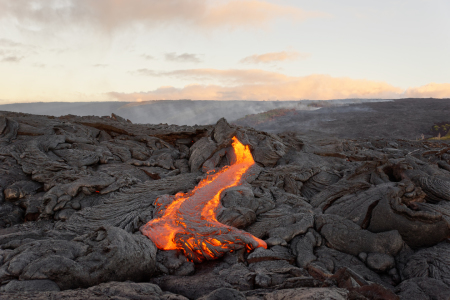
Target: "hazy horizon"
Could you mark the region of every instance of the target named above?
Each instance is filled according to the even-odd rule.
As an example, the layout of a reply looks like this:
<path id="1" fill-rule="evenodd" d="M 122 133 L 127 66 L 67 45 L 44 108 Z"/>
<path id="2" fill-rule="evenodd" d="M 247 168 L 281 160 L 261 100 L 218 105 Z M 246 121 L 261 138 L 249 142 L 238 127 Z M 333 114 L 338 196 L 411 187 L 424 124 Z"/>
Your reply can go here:
<path id="1" fill-rule="evenodd" d="M 117 101 L 103 102 L 52 102 L 20 103 L 0 105 L 0 111 L 8 111 L 26 113 L 41 115 L 51 115 L 57 117 L 70 114 L 81 116 L 109 116 L 113 113 L 122 117 L 130 120 L 134 123 L 151 123 L 155 124 L 162 123 L 181 125 L 210 124 L 216 123 L 218 119 L 224 117 L 229 121 L 233 121 L 248 115 L 260 113 L 275 109 L 284 108 L 306 111 L 318 109 L 311 103 L 322 103 L 322 101 L 309 100 L 289 101 L 275 101 L 205 100 L 188 100 L 158 100 L 146 102 L 121 102 Z M 329 105 L 336 106 L 357 103 L 387 101 L 383 99 L 338 99 L 336 100 L 327 100 Z"/>

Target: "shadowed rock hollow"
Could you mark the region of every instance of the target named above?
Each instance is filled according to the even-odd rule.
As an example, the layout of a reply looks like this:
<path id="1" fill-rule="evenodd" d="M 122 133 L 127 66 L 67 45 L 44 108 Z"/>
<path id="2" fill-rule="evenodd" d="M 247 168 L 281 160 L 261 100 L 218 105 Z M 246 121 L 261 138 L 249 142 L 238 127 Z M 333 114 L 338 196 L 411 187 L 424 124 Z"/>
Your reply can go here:
<path id="1" fill-rule="evenodd" d="M 90 117 L 64 116 L 58 118 L 0 111 L 0 188 L 0 299 L 428 299 L 448 299 L 450 295 L 450 247 L 447 240 L 450 233 L 450 171 L 450 146 L 443 142 L 373 139 L 348 140 L 310 135 L 306 137 L 290 132 L 275 134 L 229 125 L 224 118 L 210 126 L 189 126 L 133 124 L 115 115 L 111 117 Z M 155 243 L 139 231 L 159 219 L 177 198 L 193 195 L 197 185 L 203 185 L 207 176 L 215 176 L 235 161 L 231 147 L 233 137 L 249 149 L 255 163 L 236 185 L 217 189 L 217 208 L 212 216 L 224 227 L 238 234 L 225 237 L 239 246 L 221 248 L 217 259 L 194 263 L 187 250 L 158 250 Z M 247 247 L 237 242 L 243 235 L 263 241 L 268 247 Z M 204 232 L 214 231 L 216 227 L 207 227 Z"/>

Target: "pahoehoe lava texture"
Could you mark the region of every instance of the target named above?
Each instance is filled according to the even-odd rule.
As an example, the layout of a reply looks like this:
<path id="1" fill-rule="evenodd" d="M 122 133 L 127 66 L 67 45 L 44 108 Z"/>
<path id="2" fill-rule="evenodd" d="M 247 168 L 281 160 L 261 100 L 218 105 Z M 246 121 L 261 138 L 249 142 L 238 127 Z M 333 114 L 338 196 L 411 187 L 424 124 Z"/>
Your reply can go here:
<path id="1" fill-rule="evenodd" d="M 116 115 L 109 117 L 80 117 L 69 115 L 58 118 L 0 111 L 0 299 L 314 299 L 449 299 L 450 295 L 450 201 L 450 173 L 446 167 L 450 164 L 450 146 L 443 141 L 362 138 L 350 140 L 311 135 L 307 137 L 291 132 L 275 134 L 232 125 L 222 118 L 215 125 L 201 126 L 150 125 L 134 124 Z M 250 150 L 255 163 L 238 184 L 216 189 L 218 206 L 211 217 L 239 235 L 225 235 L 232 242 L 242 238 L 242 234 L 262 240 L 268 247 L 244 247 L 247 242 L 231 247 L 218 247 L 216 259 L 201 262 L 209 252 L 199 246 L 203 259 L 194 259 L 186 249 L 161 250 L 140 231 L 156 220 L 179 198 L 195 195 L 195 186 L 234 166 L 233 136 Z M 200 224 L 215 224 L 206 218 Z"/>

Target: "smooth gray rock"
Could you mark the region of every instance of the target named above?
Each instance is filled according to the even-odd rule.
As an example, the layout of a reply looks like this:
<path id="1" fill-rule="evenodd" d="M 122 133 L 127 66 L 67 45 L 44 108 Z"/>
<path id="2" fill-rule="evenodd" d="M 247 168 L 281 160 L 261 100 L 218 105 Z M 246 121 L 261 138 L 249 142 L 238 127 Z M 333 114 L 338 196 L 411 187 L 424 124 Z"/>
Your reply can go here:
<path id="1" fill-rule="evenodd" d="M 244 228 L 254 223 L 257 217 L 256 213 L 261 205 L 261 201 L 257 198 L 255 198 L 252 189 L 252 187 L 246 183 L 242 185 L 230 188 L 222 192 L 221 197 L 221 203 L 224 207 L 217 217 L 218 221 L 224 224 L 239 228 Z"/>
<path id="2" fill-rule="evenodd" d="M 369 231 L 361 229 L 358 225 L 349 220 L 336 215 L 324 214 L 316 217 L 316 227 L 324 238 L 326 239 L 332 248 L 356 256 L 361 252 L 371 253 L 383 253 L 392 255 L 396 255 L 402 247 L 403 243 L 401 236 L 396 230 L 389 231 L 376 234 Z"/>
<path id="3" fill-rule="evenodd" d="M 333 204 L 333 202 L 346 195 L 351 194 L 365 190 L 369 188 L 371 185 L 364 181 L 351 181 L 345 179 L 337 181 L 328 183 L 324 183 L 322 187 L 317 187 L 317 192 L 310 192 L 308 197 L 312 200 L 310 202 L 313 207 L 319 208 L 323 211 Z M 316 177 L 320 178 L 319 174 L 326 172 L 322 172 L 312 178 Z"/>
<path id="4" fill-rule="evenodd" d="M 219 272 L 220 278 L 233 286 L 233 288 L 237 289 L 241 291 L 251 290 L 255 288 L 255 281 L 256 273 L 249 269 L 242 263 L 238 262 L 230 266 L 226 266 L 221 270 Z"/>
<path id="5" fill-rule="evenodd" d="M 298 300 L 321 300 L 325 299 L 334 300 L 347 300 L 349 292 L 345 289 L 333 288 L 298 288 L 296 289 L 285 289 L 277 291 L 271 292 L 262 292 L 246 293 L 248 300 L 264 299 L 265 300 L 283 300 L 287 299 Z"/>
<path id="6" fill-rule="evenodd" d="M 213 137 L 215 141 L 216 141 L 218 145 L 223 146 L 227 143 L 230 143 L 231 138 L 235 135 L 236 131 L 236 128 L 231 127 L 228 123 L 224 118 L 220 118 L 217 122 L 214 128 Z"/>
<path id="7" fill-rule="evenodd" d="M 322 246 L 316 249 L 315 254 L 317 256 L 317 260 L 311 263 L 316 268 L 322 269 L 322 273 L 327 274 L 327 272 L 332 274 L 336 273 L 339 269 L 344 268 L 348 269 L 352 272 L 363 281 L 370 281 L 392 290 L 394 286 L 382 280 L 382 278 L 375 272 L 371 270 L 362 262 L 354 256 L 329 248 L 325 246 Z"/>
<path id="8" fill-rule="evenodd" d="M 208 137 L 204 137 L 199 140 L 191 147 L 190 152 L 189 164 L 190 166 L 191 172 L 195 172 L 199 170 L 202 165 L 206 160 L 212 156 L 217 147 L 216 143 Z"/>
<path id="9" fill-rule="evenodd" d="M 275 246 L 267 250 L 261 247 L 260 247 L 254 250 L 247 258 L 248 263 L 252 263 L 265 261 L 278 260 L 284 260 L 292 262 L 295 260 L 295 256 L 292 255 L 288 249 L 282 246 Z"/>
<path id="10" fill-rule="evenodd" d="M 200 298 L 197 299 L 199 300 L 245 300 L 246 298 L 242 293 L 237 290 L 229 288 L 221 288 L 211 292 L 211 293 Z"/>
<path id="11" fill-rule="evenodd" d="M 296 262 L 299 267 L 306 268 L 309 264 L 309 263 L 313 261 L 317 258 L 314 254 L 314 248 L 317 244 L 316 238 L 312 232 L 309 232 L 304 235 L 295 237 L 291 242 L 291 249 L 294 255 L 296 255 Z"/>
<path id="12" fill-rule="evenodd" d="M 207 274 L 198 274 L 191 276 L 164 276 L 152 279 L 151 282 L 156 284 L 162 289 L 169 292 L 182 295 L 190 299 L 197 299 L 210 293 L 218 289 L 223 288 L 232 288 L 232 285 L 225 281 L 218 275 L 206 273 Z"/>
<path id="13" fill-rule="evenodd" d="M 52 291 L 60 291 L 59 287 L 54 281 L 48 280 L 26 280 L 22 281 L 16 280 L 12 280 L 7 284 L 1 287 L 0 291 L 5 292 L 29 292 Z"/>
<path id="14" fill-rule="evenodd" d="M 371 268 L 377 271 L 383 272 L 394 267 L 395 265 L 395 261 L 393 257 L 389 255 L 380 253 L 369 253 L 367 256 L 366 264 Z"/>
<path id="15" fill-rule="evenodd" d="M 257 221 L 253 224 L 246 228 L 246 230 L 255 236 L 261 238 L 267 235 L 269 238 L 276 237 L 280 238 L 288 242 L 298 235 L 306 232 L 310 228 L 314 227 L 314 217 L 312 213 L 297 212 L 303 208 L 293 209 L 291 205 L 283 204 L 275 208 L 259 215 Z"/>
<path id="16" fill-rule="evenodd" d="M 373 210 L 369 227 L 367 229 L 375 233 L 380 233 L 392 230 L 397 230 L 401 235 L 403 240 L 410 246 L 414 248 L 428 246 L 432 246 L 446 239 L 450 234 L 450 228 L 448 222 L 443 219 L 442 214 L 436 212 L 418 211 L 412 210 L 402 203 L 400 197 L 384 197 Z"/>

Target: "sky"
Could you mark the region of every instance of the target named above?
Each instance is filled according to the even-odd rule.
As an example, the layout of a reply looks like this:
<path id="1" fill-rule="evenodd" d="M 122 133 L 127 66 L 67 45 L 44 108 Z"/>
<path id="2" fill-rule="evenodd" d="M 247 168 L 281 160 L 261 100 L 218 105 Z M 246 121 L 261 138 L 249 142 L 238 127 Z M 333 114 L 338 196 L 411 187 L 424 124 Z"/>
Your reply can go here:
<path id="1" fill-rule="evenodd" d="M 359 98 L 394 98 L 423 97 L 450 98 L 450 0 L 442 0 L 248 0 L 0 0 L 0 104 L 21 102 L 80 101 L 136 101 L 185 99 L 200 100 L 317 100 Z"/>

